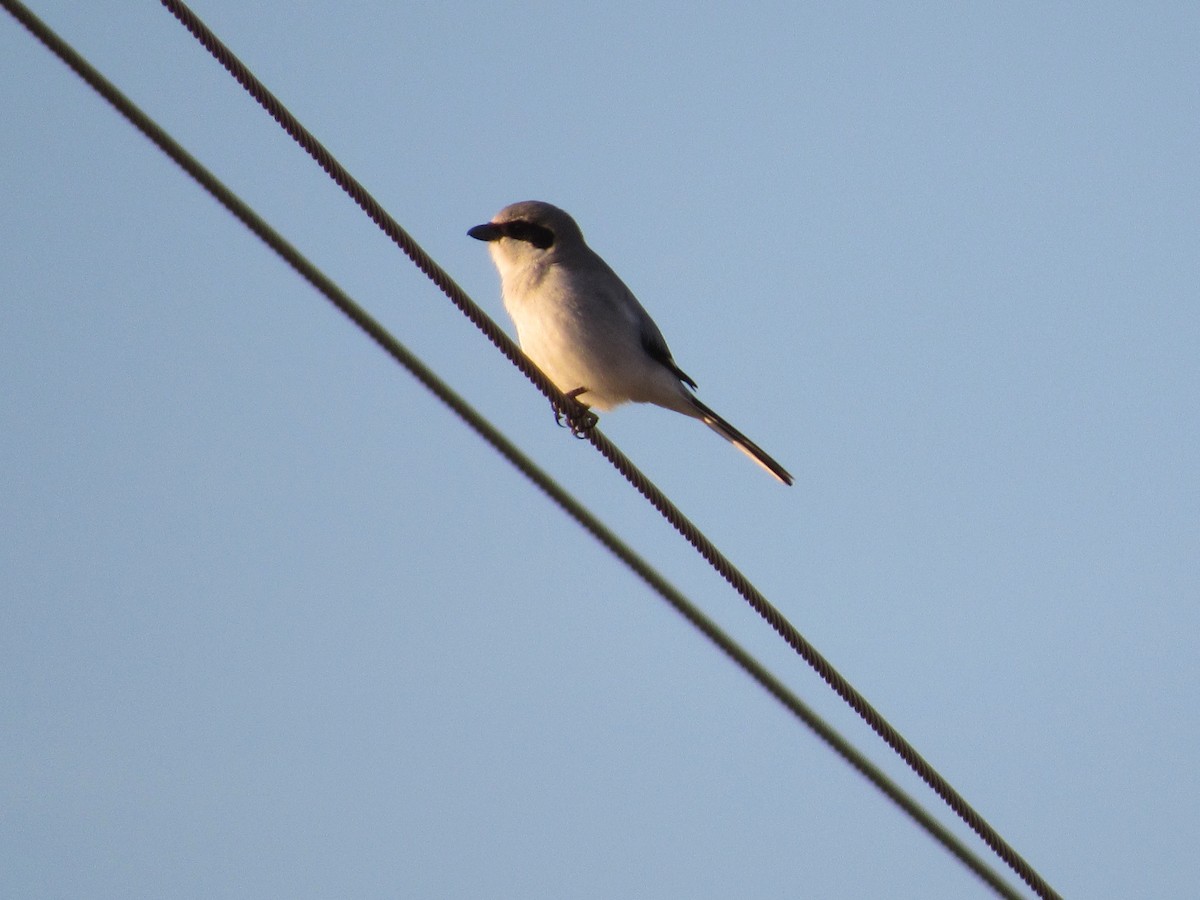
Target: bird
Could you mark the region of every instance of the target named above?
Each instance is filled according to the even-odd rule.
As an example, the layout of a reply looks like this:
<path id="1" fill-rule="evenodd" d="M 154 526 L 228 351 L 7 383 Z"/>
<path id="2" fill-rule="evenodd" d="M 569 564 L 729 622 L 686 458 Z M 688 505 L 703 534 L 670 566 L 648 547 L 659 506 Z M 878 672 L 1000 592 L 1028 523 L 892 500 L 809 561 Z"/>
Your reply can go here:
<path id="1" fill-rule="evenodd" d="M 576 221 L 566 211 L 543 201 L 522 201 L 505 206 L 488 222 L 469 228 L 467 235 L 488 244 L 489 253 L 499 273 L 503 303 L 515 325 L 522 350 L 558 389 L 590 410 L 605 412 L 627 402 L 650 403 L 699 420 L 732 444 L 785 485 L 793 485 L 794 477 L 767 453 L 693 394 L 698 384 L 677 365 L 661 331 L 630 290 L 604 260 L 588 246 Z"/>

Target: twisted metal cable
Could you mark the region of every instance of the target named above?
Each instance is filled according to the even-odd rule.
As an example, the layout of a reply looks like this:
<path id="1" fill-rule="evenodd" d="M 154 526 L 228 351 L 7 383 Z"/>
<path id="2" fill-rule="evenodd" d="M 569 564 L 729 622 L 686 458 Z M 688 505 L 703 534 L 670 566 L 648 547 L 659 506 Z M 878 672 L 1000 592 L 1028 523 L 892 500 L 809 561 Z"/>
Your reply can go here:
<path id="1" fill-rule="evenodd" d="M 1042 898 L 1057 897 L 1052 888 L 846 679 L 791 624 L 683 513 L 614 445 L 596 428 L 584 435 L 744 599 L 909 766 L 999 856 Z M 160 1 L 237 81 L 400 248 L 526 377 L 559 409 L 574 409 L 579 405 L 559 391 L 506 334 L 413 239 L 238 58 L 181 0 Z"/>
<path id="2" fill-rule="evenodd" d="M 1041 897 L 1051 900 L 1059 895 L 872 705 L 841 675 L 678 508 L 597 428 L 587 430 L 585 437 L 817 673 L 993 851 Z M 320 166 L 484 335 L 560 410 L 583 410 L 580 405 L 557 389 L 506 334 L 415 241 L 241 61 L 181 0 L 160 0 L 162 4 Z"/>
<path id="3" fill-rule="evenodd" d="M 584 507 L 398 341 L 315 266 L 50 29 L 16 0 L 0 0 L 0 4 L 278 255 L 505 458 L 630 569 L 830 747 L 888 797 L 913 820 L 1003 898 L 1022 900 L 995 872 L 820 717 Z"/>

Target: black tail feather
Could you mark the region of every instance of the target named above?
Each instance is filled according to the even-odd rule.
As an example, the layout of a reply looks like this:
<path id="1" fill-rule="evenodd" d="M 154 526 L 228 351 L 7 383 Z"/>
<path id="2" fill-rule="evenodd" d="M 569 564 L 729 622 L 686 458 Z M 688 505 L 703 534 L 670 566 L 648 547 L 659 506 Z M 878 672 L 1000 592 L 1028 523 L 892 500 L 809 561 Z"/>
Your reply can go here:
<path id="1" fill-rule="evenodd" d="M 791 486 L 794 482 L 792 475 L 767 453 L 728 422 L 700 401 L 692 397 L 692 401 L 700 415 L 701 420 L 713 430 L 730 442 L 782 483 Z"/>

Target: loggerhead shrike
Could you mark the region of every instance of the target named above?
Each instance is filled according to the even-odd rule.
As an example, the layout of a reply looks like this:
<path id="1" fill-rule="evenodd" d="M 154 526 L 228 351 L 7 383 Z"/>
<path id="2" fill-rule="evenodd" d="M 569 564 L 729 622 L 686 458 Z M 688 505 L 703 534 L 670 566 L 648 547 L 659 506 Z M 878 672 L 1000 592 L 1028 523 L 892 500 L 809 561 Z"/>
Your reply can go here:
<path id="1" fill-rule="evenodd" d="M 490 222 L 470 228 L 468 236 L 489 243 L 489 252 L 499 272 L 504 303 L 515 324 L 522 349 L 558 388 L 587 407 L 604 412 L 626 402 L 649 402 L 700 420 L 785 484 L 792 485 L 793 477 L 776 461 L 692 394 L 697 384 L 677 366 L 659 329 L 618 275 L 586 244 L 579 226 L 566 212 L 542 201 L 524 201 L 504 207 Z"/>

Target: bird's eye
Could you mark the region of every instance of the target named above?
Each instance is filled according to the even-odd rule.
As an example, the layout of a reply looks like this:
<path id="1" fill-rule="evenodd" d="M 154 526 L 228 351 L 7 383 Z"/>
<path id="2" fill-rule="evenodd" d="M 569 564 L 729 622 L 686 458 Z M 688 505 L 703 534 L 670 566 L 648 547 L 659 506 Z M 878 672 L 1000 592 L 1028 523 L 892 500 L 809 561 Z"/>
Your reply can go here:
<path id="1" fill-rule="evenodd" d="M 526 242 L 540 249 L 549 249 L 555 243 L 555 236 L 551 230 L 541 225 L 523 220 L 516 220 L 503 224 L 503 232 L 505 236 Z"/>

